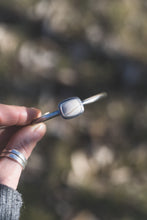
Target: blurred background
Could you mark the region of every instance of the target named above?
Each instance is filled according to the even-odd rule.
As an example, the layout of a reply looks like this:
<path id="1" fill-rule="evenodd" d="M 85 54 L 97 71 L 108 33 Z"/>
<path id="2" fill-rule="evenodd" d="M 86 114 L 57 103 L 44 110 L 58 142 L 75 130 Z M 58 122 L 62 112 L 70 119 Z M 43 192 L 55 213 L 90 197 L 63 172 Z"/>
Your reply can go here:
<path id="1" fill-rule="evenodd" d="M 21 215 L 21 220 L 135 220 L 147 220 L 147 214 L 147 101 L 147 0 L 141 0 L 110 0 L 20 0 L 0 0 L 0 102 L 7 104 L 24 105 L 30 107 L 37 107 L 43 112 L 56 110 L 59 102 L 71 96 L 77 96 L 83 99 L 100 92 L 108 92 L 107 98 L 86 107 L 85 113 L 77 118 L 70 120 L 65 120 L 60 117 L 47 121 L 47 133 L 35 149 L 23 174 L 18 190 L 23 194 L 24 204 Z"/>

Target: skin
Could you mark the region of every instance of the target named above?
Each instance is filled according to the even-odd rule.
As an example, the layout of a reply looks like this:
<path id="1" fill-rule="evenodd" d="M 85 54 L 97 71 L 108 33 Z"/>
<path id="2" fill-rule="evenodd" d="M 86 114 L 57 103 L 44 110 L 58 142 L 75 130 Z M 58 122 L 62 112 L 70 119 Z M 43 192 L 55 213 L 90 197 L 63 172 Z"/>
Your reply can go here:
<path id="1" fill-rule="evenodd" d="M 3 150 L 7 150 L 16 149 L 22 153 L 23 153 L 27 160 L 29 158 L 33 150 L 37 143 L 44 135 L 46 131 L 46 127 L 44 123 L 42 123 L 34 125 L 29 125 L 33 119 L 37 118 L 37 117 L 41 116 L 41 114 L 40 110 L 33 108 L 29 108 L 17 106 L 8 105 L 0 104 L 0 154 Z M 4 158 L 0 158 L 0 184 L 1 184 L 5 185 L 14 189 L 18 189 L 17 188 L 22 171 L 22 168 L 20 164 L 13 160 L 6 157 L 2 157 Z"/>

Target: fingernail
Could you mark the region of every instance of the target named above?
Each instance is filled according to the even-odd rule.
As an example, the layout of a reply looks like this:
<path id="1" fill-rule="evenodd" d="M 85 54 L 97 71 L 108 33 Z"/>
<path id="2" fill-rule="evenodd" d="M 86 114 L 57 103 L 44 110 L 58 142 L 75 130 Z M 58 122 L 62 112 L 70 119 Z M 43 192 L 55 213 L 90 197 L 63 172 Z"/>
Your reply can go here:
<path id="1" fill-rule="evenodd" d="M 40 110 L 40 109 L 32 107 L 29 109 L 31 109 L 33 113 L 37 114 L 37 117 L 40 117 L 42 114 Z"/>
<path id="2" fill-rule="evenodd" d="M 44 123 L 41 123 L 37 124 L 31 125 L 32 131 L 37 131 L 42 130 L 45 126 L 45 124 Z"/>
<path id="3" fill-rule="evenodd" d="M 33 108 L 27 108 L 27 122 L 29 123 L 33 122 L 31 121 L 36 118 L 41 116 L 41 113 L 39 109 Z"/>

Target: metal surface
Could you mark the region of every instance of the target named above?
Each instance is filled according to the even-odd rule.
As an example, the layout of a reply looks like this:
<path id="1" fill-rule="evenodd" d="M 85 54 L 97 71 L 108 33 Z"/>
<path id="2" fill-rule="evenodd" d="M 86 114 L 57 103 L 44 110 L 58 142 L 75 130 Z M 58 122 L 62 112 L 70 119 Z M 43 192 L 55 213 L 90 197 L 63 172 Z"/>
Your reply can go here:
<path id="1" fill-rule="evenodd" d="M 24 169 L 27 163 L 27 161 L 23 154 L 20 152 L 14 149 L 6 151 L 4 151 L 0 154 L 0 158 L 7 157 L 13 160 L 21 165 L 23 169 Z"/>
<path id="2" fill-rule="evenodd" d="M 107 93 L 103 92 L 105 93 L 101 93 L 88 98 L 82 101 L 83 105 L 85 105 L 90 104 L 99 100 L 102 98 L 106 97 L 107 95 Z"/>
<path id="3" fill-rule="evenodd" d="M 40 117 L 36 119 L 33 120 L 31 124 L 34 124 L 43 122 L 47 120 L 51 119 L 60 115 L 60 111 L 58 109 L 57 111 L 50 113 L 46 113 Z"/>
<path id="4" fill-rule="evenodd" d="M 60 115 L 61 116 L 65 119 L 70 119 L 78 116 L 84 112 L 84 105 L 90 104 L 99 100 L 102 98 L 106 97 L 108 95 L 105 93 L 102 93 L 95 95 L 86 99 L 85 98 L 82 102 L 78 97 L 72 97 L 65 100 L 59 103 L 58 108 L 58 110 L 51 113 L 46 113 L 40 117 L 34 120 L 33 120 L 31 124 L 34 124 L 43 122 L 51 119 L 55 117 Z"/>

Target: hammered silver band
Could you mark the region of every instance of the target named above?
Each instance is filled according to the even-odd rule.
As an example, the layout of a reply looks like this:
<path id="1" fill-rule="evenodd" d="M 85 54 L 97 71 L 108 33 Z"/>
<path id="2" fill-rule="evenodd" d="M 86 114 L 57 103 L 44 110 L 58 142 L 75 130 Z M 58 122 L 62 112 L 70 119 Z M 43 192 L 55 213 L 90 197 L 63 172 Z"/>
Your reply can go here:
<path id="1" fill-rule="evenodd" d="M 11 149 L 13 150 L 7 150 L 3 151 L 0 155 L 0 157 L 7 157 L 15 161 L 21 165 L 23 169 L 24 169 L 27 163 L 27 161 L 25 157 L 22 153 L 15 149 Z"/>

